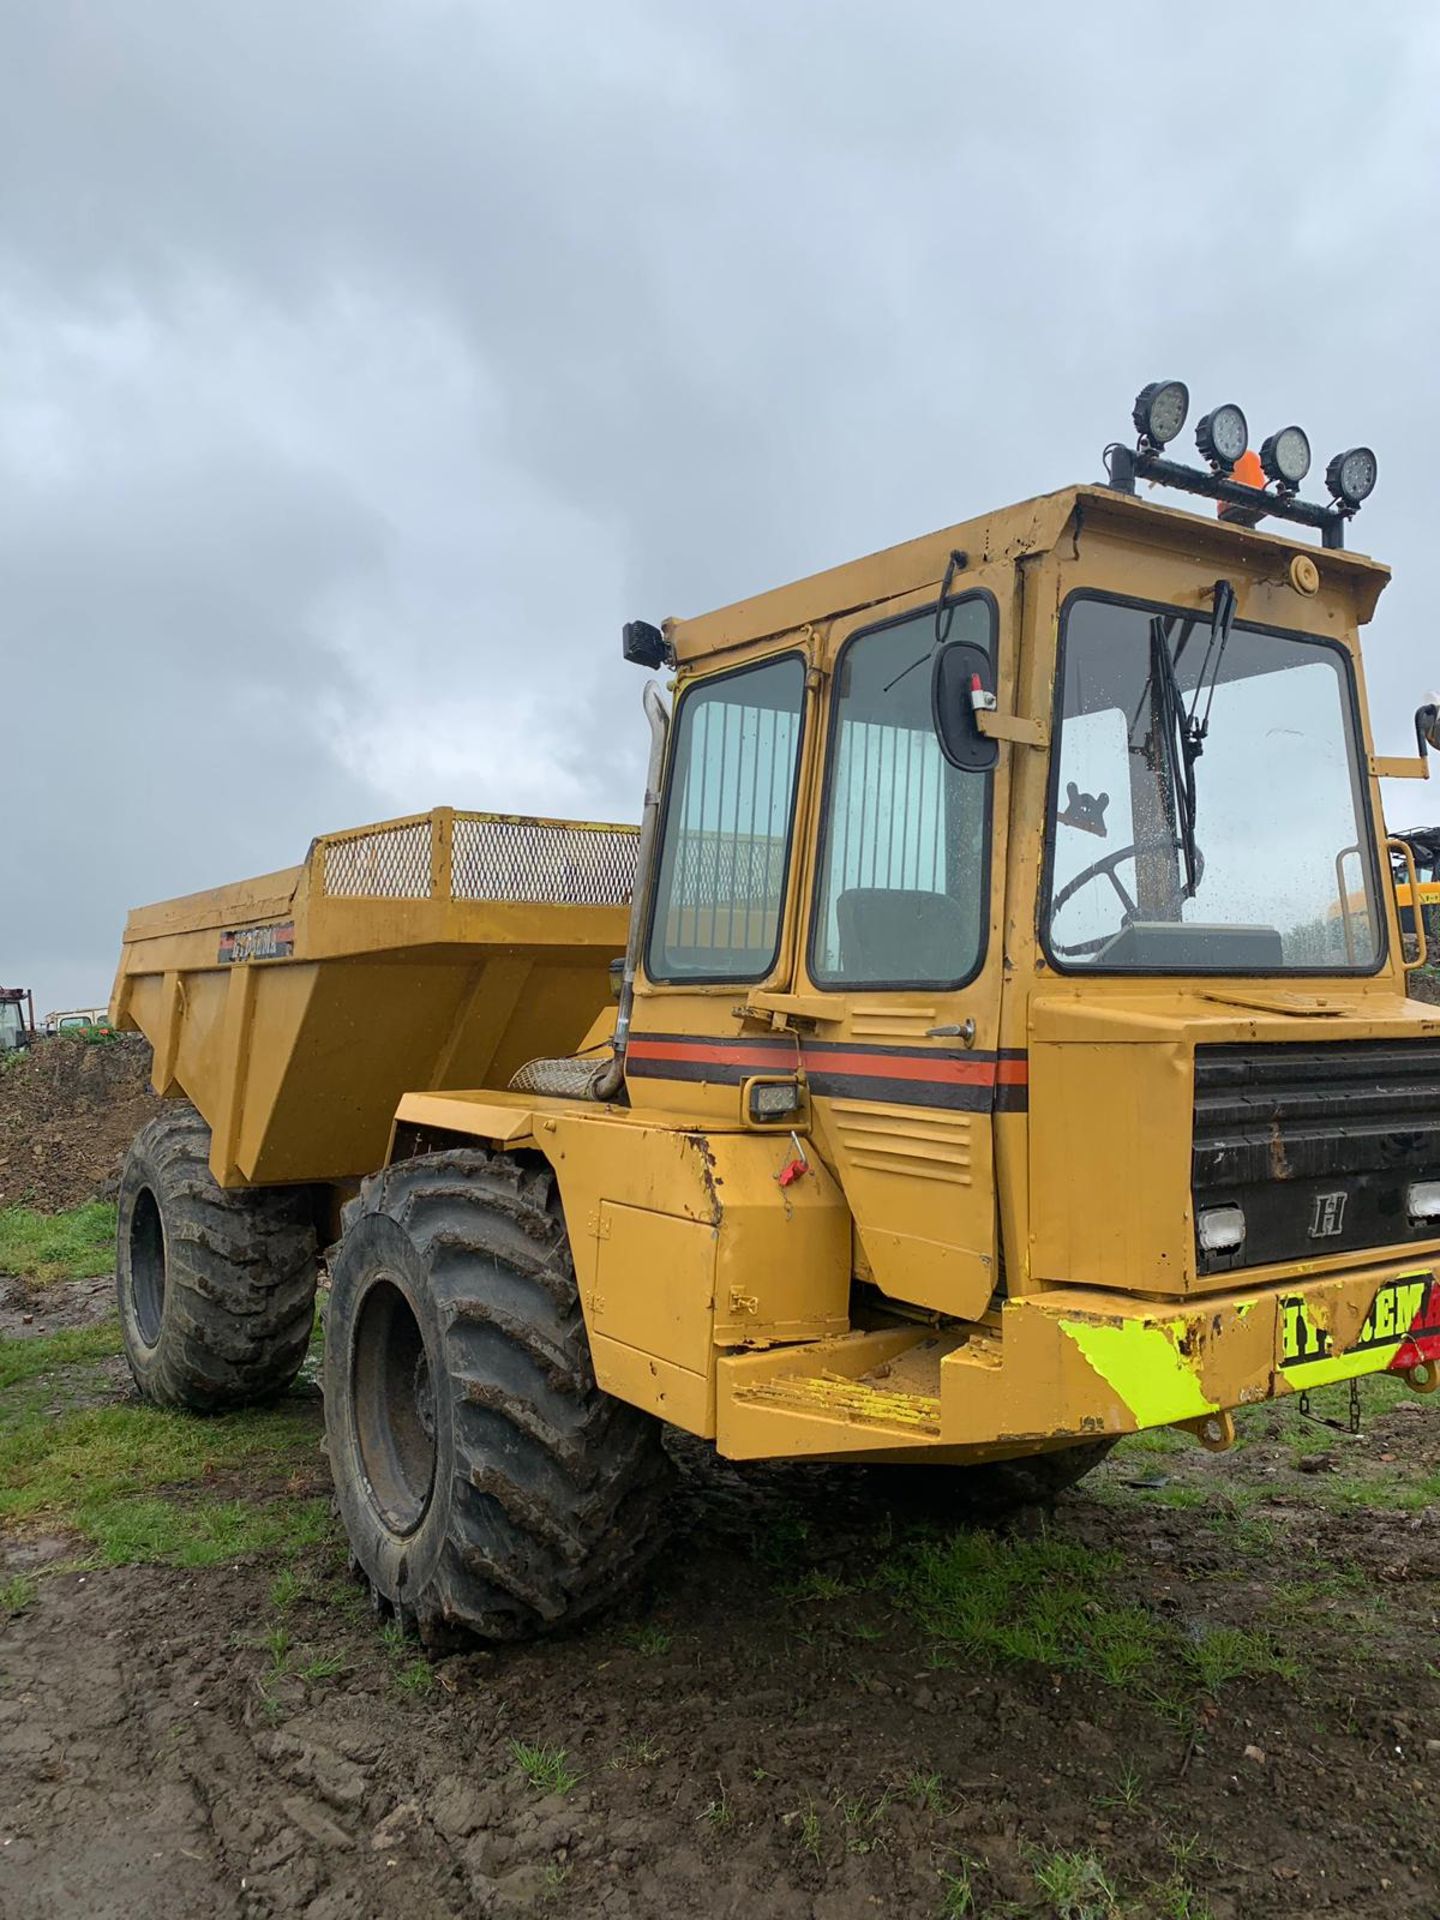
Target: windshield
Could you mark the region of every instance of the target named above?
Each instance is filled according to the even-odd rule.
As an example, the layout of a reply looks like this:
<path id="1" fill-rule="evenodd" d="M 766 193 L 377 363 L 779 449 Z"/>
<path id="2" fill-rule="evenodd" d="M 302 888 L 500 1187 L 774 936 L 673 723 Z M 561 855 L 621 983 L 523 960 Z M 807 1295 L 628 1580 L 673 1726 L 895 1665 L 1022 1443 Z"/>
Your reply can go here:
<path id="1" fill-rule="evenodd" d="M 1063 701 L 1050 826 L 1052 850 L 1043 922 L 1048 953 L 1062 969 L 1211 972 L 1371 971 L 1383 952 L 1373 850 L 1356 747 L 1353 702 L 1344 653 L 1329 643 L 1234 625 L 1226 644 L 1215 646 L 1211 610 L 1136 608 L 1086 596 L 1070 602 L 1062 639 Z M 1175 695 L 1206 724 L 1187 773 L 1175 723 Z"/>

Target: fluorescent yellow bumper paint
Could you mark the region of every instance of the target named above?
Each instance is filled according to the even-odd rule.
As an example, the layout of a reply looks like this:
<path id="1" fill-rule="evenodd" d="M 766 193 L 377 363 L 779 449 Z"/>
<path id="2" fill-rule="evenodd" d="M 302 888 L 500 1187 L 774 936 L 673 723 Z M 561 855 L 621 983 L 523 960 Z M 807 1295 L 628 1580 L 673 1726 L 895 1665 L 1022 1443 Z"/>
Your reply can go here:
<path id="1" fill-rule="evenodd" d="M 1061 1319 L 1060 1328 L 1076 1345 L 1088 1363 L 1131 1411 L 1139 1428 L 1163 1425 L 1215 1411 L 1219 1404 L 1206 1396 L 1192 1365 L 1176 1345 L 1186 1327 L 1181 1319 L 1162 1324 L 1149 1324 L 1137 1319 L 1108 1324 Z"/>

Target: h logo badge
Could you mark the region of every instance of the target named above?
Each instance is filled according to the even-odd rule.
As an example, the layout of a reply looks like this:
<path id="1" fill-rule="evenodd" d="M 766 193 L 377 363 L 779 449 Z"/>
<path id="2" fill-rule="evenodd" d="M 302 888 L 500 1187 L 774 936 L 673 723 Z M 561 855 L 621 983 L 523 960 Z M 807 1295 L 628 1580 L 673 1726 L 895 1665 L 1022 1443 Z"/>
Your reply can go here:
<path id="1" fill-rule="evenodd" d="M 1332 1237 L 1341 1234 L 1347 1199 L 1346 1190 L 1340 1190 L 1317 1194 L 1314 1199 L 1312 1218 L 1309 1233 L 1312 1238 Z"/>

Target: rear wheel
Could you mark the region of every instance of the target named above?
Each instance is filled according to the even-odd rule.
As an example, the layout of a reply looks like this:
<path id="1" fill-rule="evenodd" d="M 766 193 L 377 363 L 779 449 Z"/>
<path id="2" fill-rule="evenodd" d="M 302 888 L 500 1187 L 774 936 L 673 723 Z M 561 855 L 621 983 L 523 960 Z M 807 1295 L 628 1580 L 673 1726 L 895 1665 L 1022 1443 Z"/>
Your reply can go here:
<path id="1" fill-rule="evenodd" d="M 558 1196 L 549 1170 L 478 1150 L 462 1150 L 400 1163 L 368 1181 L 350 1210 L 332 1272 L 325 1359 L 326 1431 L 337 1500 L 356 1564 L 378 1600 L 434 1643 L 458 1628 L 495 1641 L 519 1639 L 582 1621 L 620 1595 L 645 1567 L 663 1539 L 665 1492 L 671 1475 L 657 1421 L 604 1393 L 596 1384 Z"/>
<path id="2" fill-rule="evenodd" d="M 117 1295 L 125 1353 L 139 1391 L 157 1404 L 213 1413 L 270 1398 L 290 1385 L 304 1357 L 312 1329 L 318 1250 L 309 1194 L 298 1189 L 221 1190 L 209 1171 L 210 1130 L 191 1108 L 181 1107 L 160 1114 L 143 1128 L 128 1152 L 117 1195 Z"/>

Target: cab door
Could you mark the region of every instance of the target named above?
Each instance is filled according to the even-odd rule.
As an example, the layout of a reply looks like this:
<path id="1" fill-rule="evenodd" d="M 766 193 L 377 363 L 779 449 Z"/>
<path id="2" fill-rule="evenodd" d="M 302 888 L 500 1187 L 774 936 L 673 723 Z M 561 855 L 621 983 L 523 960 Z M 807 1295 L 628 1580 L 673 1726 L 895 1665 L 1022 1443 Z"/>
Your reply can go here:
<path id="1" fill-rule="evenodd" d="M 1002 612 L 1013 589 L 1012 568 L 969 575 L 966 590 L 938 606 L 932 589 L 834 625 L 823 771 L 811 819 L 809 877 L 796 973 L 797 1007 L 805 1015 L 801 1048 L 819 1148 L 844 1187 L 855 1220 L 857 1270 L 894 1298 L 967 1319 L 982 1315 L 998 1287 L 993 1115 L 1024 1099 L 1024 1058 L 999 1051 L 1003 890 L 990 876 L 1002 873 L 1007 751 L 987 773 L 956 769 L 941 754 L 931 712 L 931 673 L 938 640 L 964 640 L 986 652 L 1004 709 L 1014 675 L 1004 670 Z"/>

